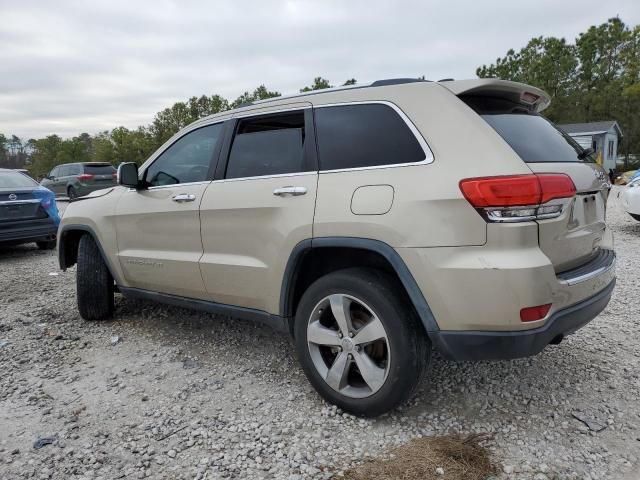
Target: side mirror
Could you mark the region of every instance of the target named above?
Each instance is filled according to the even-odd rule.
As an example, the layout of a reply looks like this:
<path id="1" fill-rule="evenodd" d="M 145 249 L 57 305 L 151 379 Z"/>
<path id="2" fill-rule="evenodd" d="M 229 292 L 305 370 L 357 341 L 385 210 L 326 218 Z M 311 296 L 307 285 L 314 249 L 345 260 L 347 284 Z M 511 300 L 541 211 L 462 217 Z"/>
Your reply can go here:
<path id="1" fill-rule="evenodd" d="M 117 171 L 117 183 L 120 185 L 136 189 L 140 187 L 140 182 L 138 176 L 138 169 L 137 164 L 131 162 L 120 164 Z"/>

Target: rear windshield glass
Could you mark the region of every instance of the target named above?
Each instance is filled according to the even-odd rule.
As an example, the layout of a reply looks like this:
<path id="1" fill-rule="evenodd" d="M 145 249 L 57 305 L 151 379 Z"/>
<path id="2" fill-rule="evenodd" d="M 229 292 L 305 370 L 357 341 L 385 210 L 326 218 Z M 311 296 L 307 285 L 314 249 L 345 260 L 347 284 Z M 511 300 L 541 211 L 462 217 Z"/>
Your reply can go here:
<path id="1" fill-rule="evenodd" d="M 588 155 L 574 140 L 543 117 L 535 114 L 510 113 L 508 114 L 485 114 L 481 115 L 525 162 L 531 163 L 554 162 L 570 162 L 593 161 L 592 155 Z"/>
<path id="2" fill-rule="evenodd" d="M 113 166 L 109 165 L 84 165 L 84 174 L 101 175 L 110 175 L 117 170 Z"/>
<path id="3" fill-rule="evenodd" d="M 466 95 L 459 97 L 486 121 L 512 148 L 525 162 L 532 163 L 557 162 L 595 162 L 595 157 L 580 146 L 577 142 L 546 119 L 532 111 L 531 107 L 516 102 L 512 99 L 496 96 Z"/>
<path id="4" fill-rule="evenodd" d="M 17 172 L 0 172 L 0 188 L 25 188 L 37 186 L 37 182 L 29 177 L 21 173 Z"/>

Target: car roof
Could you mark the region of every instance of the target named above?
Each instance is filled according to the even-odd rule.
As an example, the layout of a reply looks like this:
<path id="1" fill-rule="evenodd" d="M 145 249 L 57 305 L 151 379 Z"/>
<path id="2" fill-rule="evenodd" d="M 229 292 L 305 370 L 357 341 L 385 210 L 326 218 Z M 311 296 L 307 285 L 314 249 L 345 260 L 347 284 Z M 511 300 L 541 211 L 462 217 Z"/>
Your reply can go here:
<path id="1" fill-rule="evenodd" d="M 518 82 L 508 81 L 495 78 L 462 80 L 444 79 L 436 82 L 418 78 L 397 78 L 380 80 L 361 84 L 322 89 L 282 96 L 241 104 L 237 108 L 214 114 L 203 118 L 194 123 L 200 124 L 210 122 L 211 120 L 224 118 L 238 113 L 249 112 L 256 109 L 290 104 L 305 103 L 313 105 L 330 103 L 329 99 L 337 99 L 350 91 L 366 90 L 368 92 L 380 92 L 380 100 L 384 100 L 385 96 L 390 93 L 392 89 L 419 88 L 440 88 L 444 87 L 456 95 L 487 95 L 493 93 L 497 93 L 501 95 L 511 95 L 519 97 L 525 92 L 533 94 L 537 99 L 535 103 L 535 110 L 540 112 L 550 104 L 550 96 L 538 88 Z"/>

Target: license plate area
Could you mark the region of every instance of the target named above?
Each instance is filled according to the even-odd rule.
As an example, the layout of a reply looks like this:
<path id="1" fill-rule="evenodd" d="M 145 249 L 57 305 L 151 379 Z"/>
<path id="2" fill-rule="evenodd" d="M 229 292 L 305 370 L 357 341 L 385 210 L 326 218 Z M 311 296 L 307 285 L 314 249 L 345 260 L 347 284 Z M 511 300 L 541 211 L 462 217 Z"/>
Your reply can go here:
<path id="1" fill-rule="evenodd" d="M 0 221 L 8 221 L 28 219 L 37 217 L 38 209 L 38 203 L 16 203 L 14 204 L 10 204 L 0 205 Z"/>
<path id="2" fill-rule="evenodd" d="M 572 206 L 571 217 L 568 226 L 569 230 L 576 230 L 588 226 L 604 222 L 605 218 L 605 206 L 604 201 L 600 192 L 592 192 L 594 193 L 578 194 Z"/>

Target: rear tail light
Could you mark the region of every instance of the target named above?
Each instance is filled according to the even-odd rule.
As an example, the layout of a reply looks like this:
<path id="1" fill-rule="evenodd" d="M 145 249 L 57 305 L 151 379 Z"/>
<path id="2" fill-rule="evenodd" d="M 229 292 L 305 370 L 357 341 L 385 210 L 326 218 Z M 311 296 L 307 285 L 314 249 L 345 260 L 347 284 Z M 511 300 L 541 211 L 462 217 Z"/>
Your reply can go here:
<path id="1" fill-rule="evenodd" d="M 558 217 L 562 212 L 562 205 L 543 205 L 552 200 L 573 197 L 577 191 L 570 177 L 564 174 L 545 174 L 533 174 L 489 177 L 465 179 L 460 182 L 460 188 L 464 196 L 471 205 L 480 210 L 489 221 L 504 222 L 525 221 L 537 219 Z"/>
<path id="2" fill-rule="evenodd" d="M 520 313 L 520 317 L 522 322 L 528 322 L 540 320 L 546 316 L 550 310 L 552 304 L 538 305 L 540 306 L 529 307 L 521 309 Z"/>
<path id="3" fill-rule="evenodd" d="M 95 175 L 91 174 L 82 174 L 77 177 L 79 181 L 88 181 L 93 179 Z"/>

